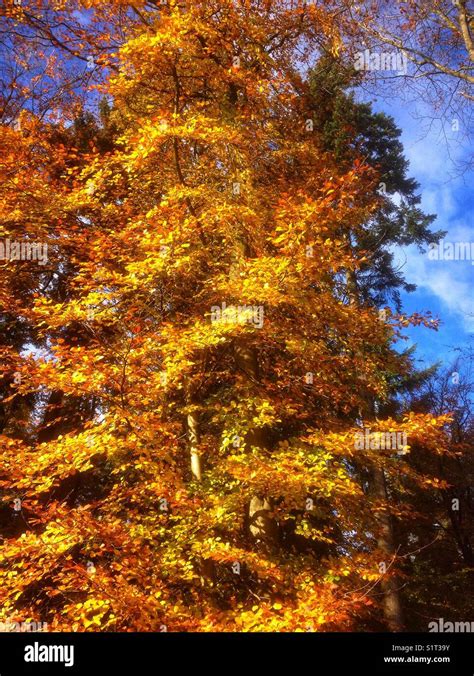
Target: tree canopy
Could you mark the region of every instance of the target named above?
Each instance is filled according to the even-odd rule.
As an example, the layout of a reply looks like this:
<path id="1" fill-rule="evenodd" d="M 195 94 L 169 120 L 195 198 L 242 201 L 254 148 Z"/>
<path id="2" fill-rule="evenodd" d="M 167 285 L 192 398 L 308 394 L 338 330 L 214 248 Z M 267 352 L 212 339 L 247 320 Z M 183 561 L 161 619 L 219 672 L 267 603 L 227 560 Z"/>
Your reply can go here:
<path id="1" fill-rule="evenodd" d="M 417 374 L 411 354 L 398 348 L 407 325 L 437 326 L 431 315 L 404 314 L 398 290 L 413 288 L 393 266 L 392 245 L 437 243 L 442 233 L 430 229 L 434 218 L 421 212 L 417 183 L 410 177 L 395 123 L 348 93 L 356 78 L 340 57 L 343 41 L 337 13 L 331 3 L 229 0 L 183 3 L 31 3 L 11 4 L 2 30 L 8 45 L 41 46 L 28 57 L 47 70 L 38 76 L 30 68 L 21 86 L 9 77 L 0 132 L 0 234 L 3 242 L 34 245 L 29 258 L 13 255 L 3 263 L 0 290 L 1 353 L 0 452 L 0 618 L 38 617 L 56 631 L 344 631 L 410 627 L 399 610 L 403 604 L 427 611 L 429 588 L 418 584 L 427 562 L 407 565 L 411 551 L 422 547 L 435 526 L 422 527 L 435 504 L 447 537 L 464 542 L 459 570 L 472 566 L 472 534 L 449 513 L 456 490 L 455 464 L 472 442 L 472 424 L 461 440 L 453 437 L 452 407 L 435 403 L 425 390 L 434 374 Z M 23 61 L 23 52 L 9 55 L 10 72 Z M 457 556 L 455 544 L 440 548 L 439 557 Z M 408 381 L 415 395 L 401 396 Z M 407 579 L 409 593 L 399 598 Z"/>

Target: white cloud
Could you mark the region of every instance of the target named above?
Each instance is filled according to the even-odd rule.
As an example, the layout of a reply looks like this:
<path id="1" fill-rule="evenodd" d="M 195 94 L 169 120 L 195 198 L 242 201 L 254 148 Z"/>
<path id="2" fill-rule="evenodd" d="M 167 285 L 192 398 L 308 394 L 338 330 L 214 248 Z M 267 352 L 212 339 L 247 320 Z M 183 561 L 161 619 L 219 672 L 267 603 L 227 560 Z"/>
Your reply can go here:
<path id="1" fill-rule="evenodd" d="M 397 267 L 401 267 L 408 282 L 416 284 L 419 289 L 424 289 L 435 295 L 449 312 L 456 314 L 462 321 L 465 331 L 474 332 L 474 267 L 471 261 L 452 261 L 428 260 L 428 254 L 421 254 L 416 247 L 412 246 L 394 252 L 395 260 Z"/>
<path id="2" fill-rule="evenodd" d="M 454 163 L 459 162 L 468 157 L 472 150 L 463 143 L 461 136 L 450 131 L 450 121 L 446 119 L 444 131 L 441 123 L 423 103 L 411 104 L 395 102 L 393 106 L 380 102 L 375 107 L 393 116 L 397 125 L 402 129 L 401 139 L 405 156 L 409 161 L 408 175 L 414 177 L 420 183 L 421 207 L 427 213 L 436 214 L 437 218 L 431 229 L 447 231 L 445 242 L 474 242 L 474 232 L 472 226 L 474 219 L 474 206 L 469 204 L 469 186 L 472 182 L 473 173 L 458 174 Z M 474 332 L 474 268 L 471 261 L 443 261 L 429 260 L 427 253 L 421 254 L 415 246 L 394 250 L 396 268 L 400 267 L 407 281 L 416 284 L 420 292 L 428 292 L 437 297 L 446 314 L 440 318 L 448 323 L 456 317 L 460 320 L 459 331 Z"/>

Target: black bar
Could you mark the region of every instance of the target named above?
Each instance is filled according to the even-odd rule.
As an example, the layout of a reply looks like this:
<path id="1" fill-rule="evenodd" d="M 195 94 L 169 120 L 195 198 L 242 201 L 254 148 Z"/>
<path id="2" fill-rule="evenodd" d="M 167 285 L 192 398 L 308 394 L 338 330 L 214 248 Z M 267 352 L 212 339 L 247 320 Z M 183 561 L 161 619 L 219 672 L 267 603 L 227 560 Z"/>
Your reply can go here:
<path id="1" fill-rule="evenodd" d="M 34 674 L 66 674 L 86 676 L 100 674 L 105 676 L 126 673 L 137 676 L 165 673 L 178 676 L 205 672 L 218 673 L 222 675 L 239 672 L 244 676 L 252 676 L 258 667 L 265 670 L 265 674 L 294 676 L 328 674 L 336 676 L 363 674 L 421 675 L 426 674 L 473 676 L 473 634 L 427 633 L 378 634 L 374 633 L 228 634 L 185 634 L 171 633 L 149 634 L 122 633 L 0 633 L 0 676 L 15 676 Z M 65 661 L 32 662 L 24 661 L 27 656 L 33 658 L 61 659 Z M 389 662 L 386 658 L 397 658 L 396 662 Z M 74 662 L 66 667 L 66 661 Z"/>

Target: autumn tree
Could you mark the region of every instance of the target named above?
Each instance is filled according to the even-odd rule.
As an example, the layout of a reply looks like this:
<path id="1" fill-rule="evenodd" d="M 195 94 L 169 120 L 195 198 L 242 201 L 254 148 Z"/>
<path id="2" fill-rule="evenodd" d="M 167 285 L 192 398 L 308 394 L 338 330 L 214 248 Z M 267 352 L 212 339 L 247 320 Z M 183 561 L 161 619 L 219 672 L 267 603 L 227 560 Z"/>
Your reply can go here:
<path id="1" fill-rule="evenodd" d="M 406 524 L 397 535 L 411 553 L 406 562 L 407 585 L 404 591 L 406 604 L 412 618 L 412 629 L 426 629 L 427 622 L 443 616 L 461 620 L 470 614 L 472 603 L 468 590 L 472 587 L 473 566 L 472 497 L 472 447 L 473 443 L 472 412 L 472 354 L 463 350 L 450 365 L 438 368 L 413 391 L 404 404 L 418 411 L 431 411 L 436 415 L 450 412 L 451 418 L 448 428 L 449 442 L 448 453 L 435 459 L 424 451 L 422 447 L 414 448 L 410 458 L 410 464 L 417 469 L 421 467 L 437 475 L 443 483 L 443 491 L 423 493 L 414 488 L 409 501 L 420 514 L 416 523 Z"/>
<path id="2" fill-rule="evenodd" d="M 34 172 L 16 160 L 31 139 L 26 129 L 2 128 L 3 137 L 19 139 L 3 177 L 16 166 L 13 180 L 5 180 L 0 222 L 6 234 L 30 232 L 55 244 L 51 258 L 63 285 L 37 289 L 30 302 L 14 305 L 14 315 L 29 323 L 46 350 L 27 353 L 12 349 L 16 377 L 10 385 L 14 397 L 61 392 L 61 424 L 27 440 L 3 433 L 1 490 L 25 517 L 22 532 L 5 538 L 0 567 L 2 613 L 38 615 L 54 629 L 294 631 L 380 627 L 378 598 L 372 591 L 397 570 L 396 556 L 381 570 L 380 517 L 388 512 L 388 500 L 366 490 L 359 468 L 375 469 L 393 483 L 404 471 L 421 490 L 434 486 L 432 478 L 411 468 L 405 457 L 379 445 L 381 434 L 403 432 L 434 455 L 443 454 L 446 417 L 408 411 L 397 417 L 371 415 L 369 443 L 356 444 L 371 402 L 388 398 L 389 375 L 408 372 L 410 363 L 392 347 L 403 326 L 431 320 L 388 313 L 383 322 L 374 303 L 355 297 L 350 287 L 367 254 L 354 244 L 380 206 L 379 172 L 357 155 L 343 164 L 316 127 L 307 72 L 314 50 L 337 54 L 341 41 L 331 10 L 320 4 L 220 0 L 189 5 L 142 3 L 134 20 L 124 24 L 125 37 L 102 91 L 111 103 L 98 128 L 104 142 L 71 146 L 67 136 L 86 139 L 96 123 L 85 117 L 72 132 L 67 119 L 46 123 L 30 115 L 38 158 Z M 88 402 L 88 413 L 81 417 L 63 402 Z M 14 301 L 13 289 L 5 284 L 2 305 Z"/>
<path id="3" fill-rule="evenodd" d="M 340 53 L 348 66 L 357 66 L 361 79 L 361 85 L 370 96 L 381 96 L 389 100 L 401 100 L 413 105 L 413 114 L 418 118 L 421 132 L 435 127 L 443 135 L 448 148 L 462 150 L 462 158 L 450 152 L 455 167 L 464 171 L 472 166 L 472 154 L 468 153 L 472 142 L 472 129 L 474 68 L 473 55 L 474 6 L 470 0 L 434 0 L 430 2 L 415 0 L 401 0 L 391 3 L 380 1 L 355 3 L 345 1 L 339 4 L 338 24 L 344 45 Z M 386 62 L 381 66 L 381 59 Z"/>
<path id="4" fill-rule="evenodd" d="M 442 95 L 442 102 L 449 104 L 449 97 L 463 98 L 468 101 L 472 101 L 472 86 L 474 82 L 474 57 L 473 8 L 470 0 L 435 0 L 429 3 L 424 3 L 417 0 L 401 0 L 388 6 L 385 2 L 363 2 L 353 6 L 347 5 L 347 11 L 350 15 L 349 25 L 359 30 L 365 39 L 365 46 L 374 49 L 394 49 L 405 52 L 413 67 L 412 73 L 398 74 L 409 87 L 411 82 L 416 88 L 416 80 L 421 80 L 426 97 L 436 106 L 436 97 Z"/>

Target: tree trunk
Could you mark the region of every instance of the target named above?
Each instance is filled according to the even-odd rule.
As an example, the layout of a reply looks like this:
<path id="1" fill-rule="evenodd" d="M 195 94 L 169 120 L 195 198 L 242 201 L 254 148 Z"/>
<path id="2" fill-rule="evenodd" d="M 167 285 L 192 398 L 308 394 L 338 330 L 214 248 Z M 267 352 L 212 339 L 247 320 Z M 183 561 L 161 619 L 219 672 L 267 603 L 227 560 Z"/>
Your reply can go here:
<path id="1" fill-rule="evenodd" d="M 191 470 L 196 480 L 201 481 L 202 476 L 201 457 L 199 451 L 199 445 L 200 441 L 199 434 L 199 423 L 197 414 L 195 412 L 187 414 L 187 423 L 190 452 Z"/>
<path id="2" fill-rule="evenodd" d="M 390 631 L 403 631 L 403 618 L 401 602 L 396 580 L 390 574 L 382 577 L 381 586 L 383 593 L 383 610 L 385 620 Z M 387 511 L 377 517 L 377 521 L 380 527 L 380 533 L 377 540 L 379 549 L 383 552 L 386 560 L 384 562 L 387 568 L 394 560 L 396 555 L 395 542 L 391 515 Z M 385 472 L 380 468 L 375 468 L 372 474 L 373 476 L 372 489 L 377 498 L 386 503 L 388 498 Z M 359 293 L 356 274 L 353 270 L 349 270 L 346 275 L 346 280 L 349 303 L 353 305 L 359 305 Z M 375 415 L 374 400 L 368 402 L 368 409 Z"/>
<path id="3" fill-rule="evenodd" d="M 186 423 L 189 447 L 190 459 L 190 465 L 193 476 L 197 481 L 201 481 L 202 477 L 202 464 L 200 452 L 200 427 L 199 414 L 195 407 L 197 400 L 195 389 L 190 378 L 186 378 L 185 383 L 185 396 L 186 404 L 189 408 L 186 417 Z"/>
<path id="4" fill-rule="evenodd" d="M 404 626 L 402 608 L 396 580 L 389 574 L 389 576 L 384 575 L 381 582 L 381 587 L 384 594 L 383 605 L 384 617 L 390 631 L 398 632 L 403 630 Z M 377 517 L 377 521 L 380 527 L 380 533 L 377 540 L 379 549 L 383 552 L 386 558 L 385 563 L 387 569 L 396 556 L 392 520 L 389 513 L 385 512 Z M 376 468 L 373 473 L 373 490 L 375 495 L 382 501 L 387 502 L 388 496 L 385 475 L 383 469 Z"/>
<path id="5" fill-rule="evenodd" d="M 272 514 L 273 508 L 272 499 L 262 495 L 252 496 L 249 506 L 249 530 L 253 538 L 268 545 L 273 546 L 277 544 L 279 539 L 279 529 L 278 524 Z M 234 351 L 236 365 L 247 377 L 250 383 L 259 383 L 259 371 L 257 349 L 248 345 L 244 340 L 235 342 Z M 264 430 L 257 428 L 248 432 L 245 439 L 247 445 L 263 449 L 267 447 Z"/>

